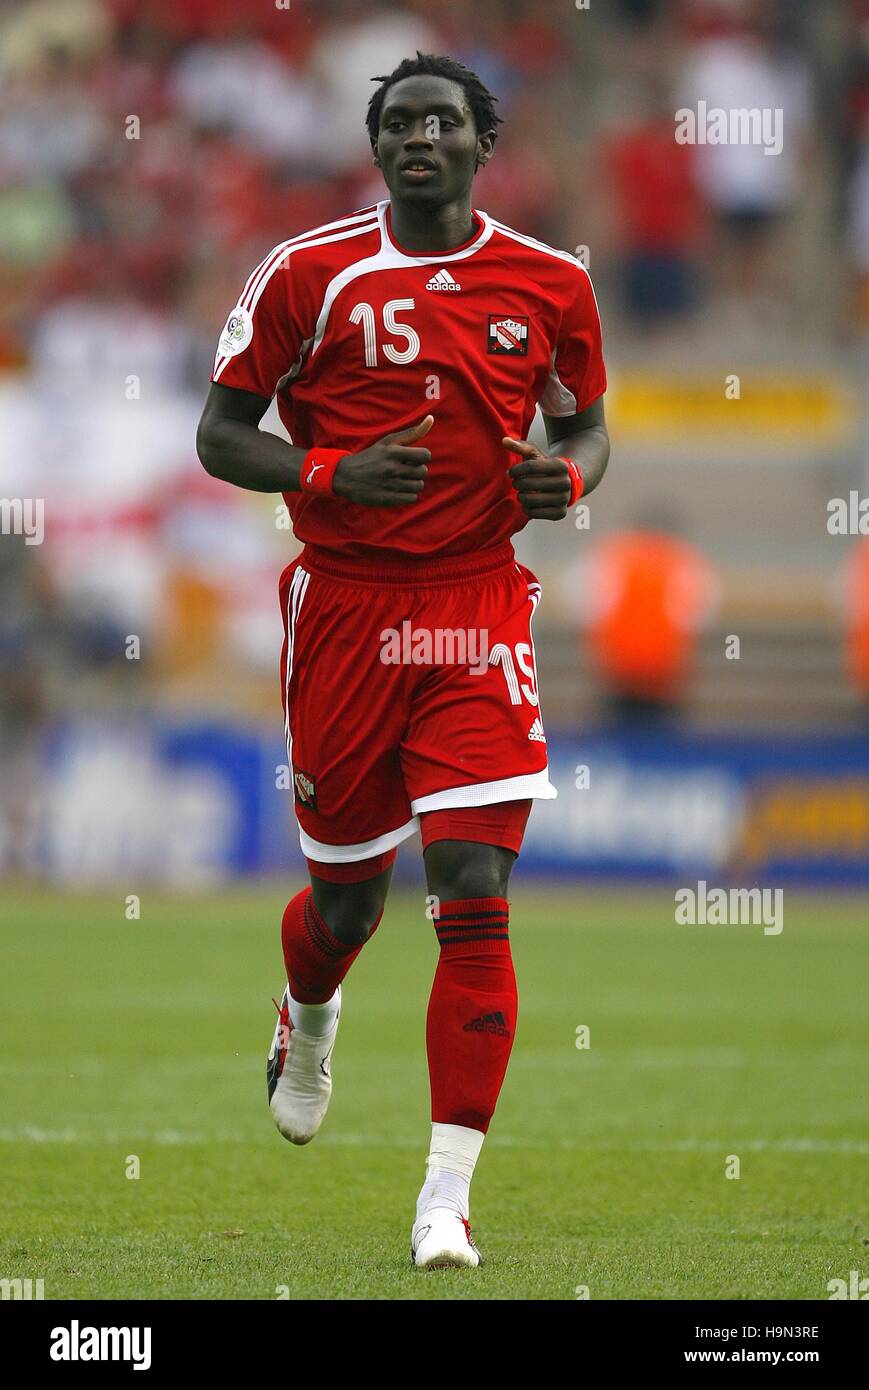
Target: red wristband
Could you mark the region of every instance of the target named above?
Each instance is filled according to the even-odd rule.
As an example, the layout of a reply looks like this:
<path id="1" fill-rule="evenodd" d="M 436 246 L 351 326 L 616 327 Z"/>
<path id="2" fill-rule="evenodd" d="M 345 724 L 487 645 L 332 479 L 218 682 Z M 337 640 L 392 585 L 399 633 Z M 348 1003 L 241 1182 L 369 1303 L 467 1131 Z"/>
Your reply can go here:
<path id="1" fill-rule="evenodd" d="M 565 463 L 568 469 L 571 479 L 572 488 L 568 506 L 572 506 L 579 500 L 583 493 L 583 479 L 580 470 L 574 461 L 563 456 L 559 456 L 561 461 Z"/>
<path id="2" fill-rule="evenodd" d="M 300 488 L 302 492 L 332 495 L 334 491 L 333 484 L 334 474 L 338 464 L 347 454 L 346 450 L 323 448 L 313 448 L 307 453 L 300 471 Z"/>

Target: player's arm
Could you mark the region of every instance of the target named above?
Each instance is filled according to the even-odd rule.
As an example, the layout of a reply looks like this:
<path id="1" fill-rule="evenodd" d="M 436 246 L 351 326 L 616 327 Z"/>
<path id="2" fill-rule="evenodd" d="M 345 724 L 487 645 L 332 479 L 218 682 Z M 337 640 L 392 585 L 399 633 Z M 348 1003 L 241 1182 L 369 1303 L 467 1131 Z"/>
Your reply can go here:
<path id="1" fill-rule="evenodd" d="M 213 382 L 197 429 L 196 446 L 200 462 L 210 475 L 249 490 L 261 492 L 300 491 L 300 473 L 307 451 L 295 447 L 271 433 L 259 429 L 259 423 L 269 406 L 269 400 L 251 392 Z"/>
<path id="2" fill-rule="evenodd" d="M 555 417 L 543 414 L 550 452 L 545 453 L 532 443 L 505 437 L 502 442 L 511 452 L 521 455 L 520 461 L 508 470 L 519 500 L 529 518 L 555 520 L 563 518 L 572 502 L 592 491 L 603 478 L 610 455 L 610 443 L 605 421 L 604 405 L 602 396 L 575 415 Z"/>
<path id="3" fill-rule="evenodd" d="M 549 454 L 571 459 L 578 466 L 582 479 L 582 496 L 587 495 L 600 483 L 606 470 L 610 454 L 610 443 L 605 419 L 604 400 L 602 395 L 580 413 L 567 417 L 552 417 L 544 414 L 544 424 L 549 445 Z"/>
<path id="4" fill-rule="evenodd" d="M 258 394 L 213 382 L 198 426 L 196 445 L 199 458 L 208 474 L 248 490 L 260 492 L 303 492 L 318 476 L 317 452 L 298 448 L 258 426 L 271 401 Z M 359 454 L 349 451 L 340 459 L 331 476 L 331 494 L 367 506 L 400 506 L 416 501 L 423 488 L 431 451 L 414 446 L 432 427 L 433 416 L 427 416 L 414 427 L 387 435 Z"/>

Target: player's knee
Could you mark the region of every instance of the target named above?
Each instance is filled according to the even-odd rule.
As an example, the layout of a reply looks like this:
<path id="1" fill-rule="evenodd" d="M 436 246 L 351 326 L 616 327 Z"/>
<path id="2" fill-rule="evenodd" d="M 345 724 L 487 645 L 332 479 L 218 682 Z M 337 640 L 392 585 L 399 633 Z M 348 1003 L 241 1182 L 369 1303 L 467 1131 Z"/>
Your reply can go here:
<path id="1" fill-rule="evenodd" d="M 429 891 L 448 901 L 462 900 L 483 897 L 506 897 L 511 869 L 516 857 L 513 852 L 501 847 L 470 842 L 440 841 L 429 846 L 425 856 L 425 860 Z"/>
<path id="2" fill-rule="evenodd" d="M 368 939 L 382 915 L 385 899 L 385 889 L 375 882 L 355 884 L 334 884 L 314 880 L 313 885 L 314 905 L 334 936 L 345 945 L 361 945 Z"/>
<path id="3" fill-rule="evenodd" d="M 358 910 L 344 912 L 335 915 L 334 925 L 330 923 L 330 928 L 335 936 L 344 944 L 350 946 L 362 945 L 367 941 L 380 917 L 380 912 L 366 912 L 361 915 Z"/>

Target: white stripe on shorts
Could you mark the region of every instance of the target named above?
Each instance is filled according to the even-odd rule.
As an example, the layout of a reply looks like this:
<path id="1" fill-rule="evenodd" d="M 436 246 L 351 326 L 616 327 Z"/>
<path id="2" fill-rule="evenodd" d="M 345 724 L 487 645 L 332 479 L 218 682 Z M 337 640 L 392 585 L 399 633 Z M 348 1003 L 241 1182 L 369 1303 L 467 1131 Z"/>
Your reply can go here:
<path id="1" fill-rule="evenodd" d="M 319 842 L 310 837 L 300 826 L 300 842 L 303 852 L 307 857 L 326 863 L 348 863 L 361 861 L 372 858 L 393 848 L 413 834 L 419 827 L 418 817 L 414 816 L 402 826 L 365 842 L 347 845 L 332 845 Z"/>
<path id="2" fill-rule="evenodd" d="M 557 797 L 557 789 L 549 782 L 548 767 L 532 774 L 525 774 L 489 782 L 462 786 L 430 794 L 413 800 L 410 805 L 415 814 L 441 809 L 483 806 L 509 801 L 533 798 L 544 799 L 553 799 Z"/>
<path id="3" fill-rule="evenodd" d="M 311 575 L 300 566 L 294 572 L 288 593 L 287 604 L 287 665 L 285 695 L 285 733 L 291 782 L 293 778 L 292 743 L 290 720 L 290 700 L 289 693 L 293 664 L 295 633 L 295 626 L 307 589 Z M 295 792 L 293 792 L 295 805 Z"/>

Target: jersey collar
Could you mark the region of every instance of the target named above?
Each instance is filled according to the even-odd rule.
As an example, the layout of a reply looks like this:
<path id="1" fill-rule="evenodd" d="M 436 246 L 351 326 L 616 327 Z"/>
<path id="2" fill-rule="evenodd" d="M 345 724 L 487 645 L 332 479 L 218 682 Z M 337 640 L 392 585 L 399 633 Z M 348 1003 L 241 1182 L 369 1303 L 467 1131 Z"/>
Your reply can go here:
<path id="1" fill-rule="evenodd" d="M 379 203 L 377 208 L 381 231 L 381 244 L 384 249 L 388 248 L 405 262 L 413 264 L 423 264 L 431 260 L 440 263 L 467 258 L 483 246 L 490 238 L 494 229 L 489 216 L 484 212 L 472 208 L 472 214 L 476 225 L 474 233 L 466 242 L 448 252 L 436 251 L 410 251 L 398 244 L 393 236 L 391 228 L 391 213 L 389 199 Z"/>

